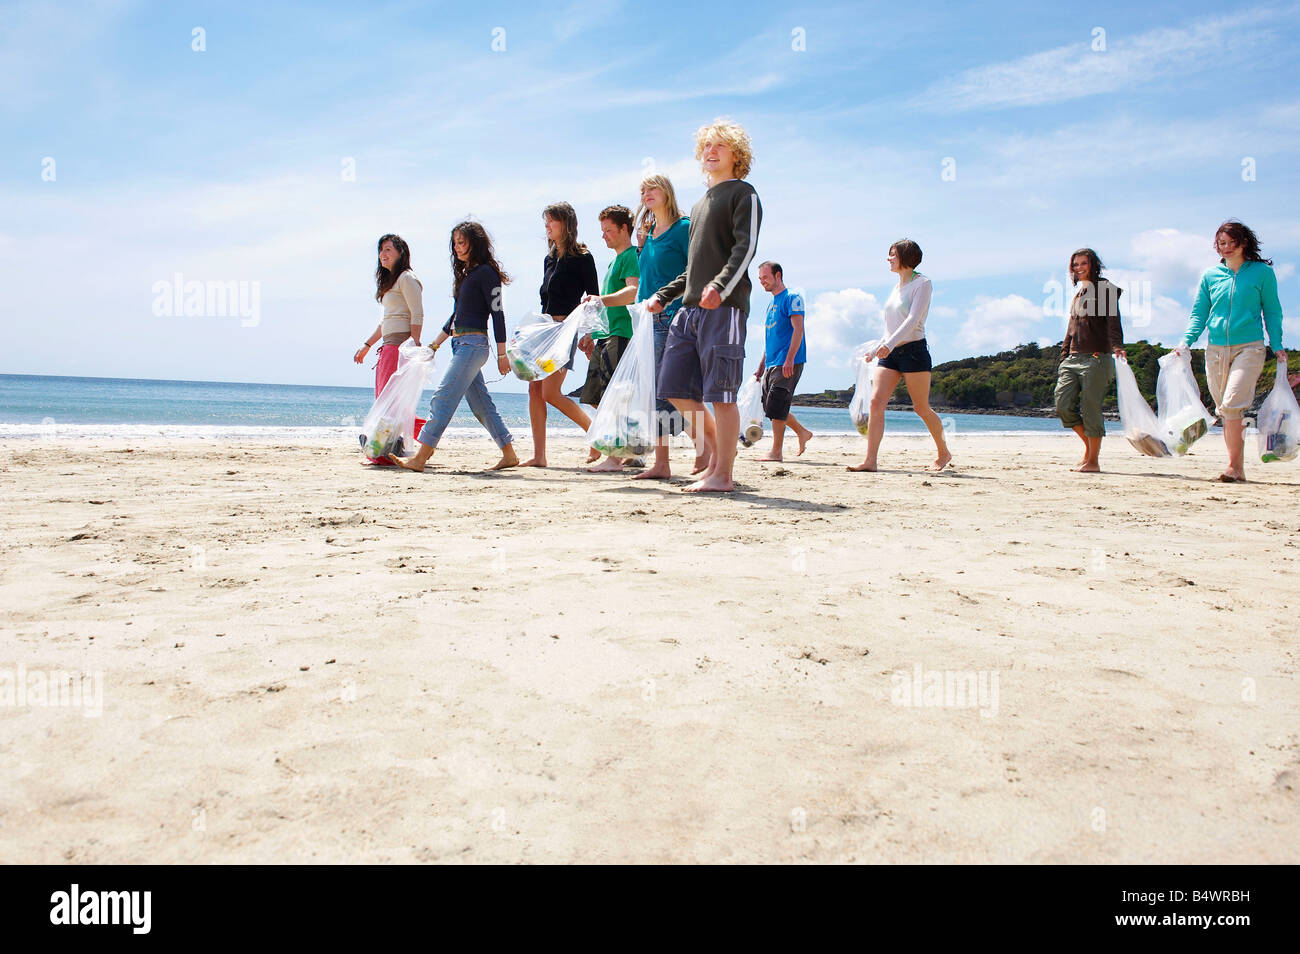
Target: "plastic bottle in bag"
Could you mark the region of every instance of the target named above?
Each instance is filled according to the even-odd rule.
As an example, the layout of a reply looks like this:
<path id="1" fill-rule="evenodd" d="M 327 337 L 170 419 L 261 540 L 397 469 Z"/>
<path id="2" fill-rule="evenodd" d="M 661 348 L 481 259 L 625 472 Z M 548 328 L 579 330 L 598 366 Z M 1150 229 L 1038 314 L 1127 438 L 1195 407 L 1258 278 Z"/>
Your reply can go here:
<path id="1" fill-rule="evenodd" d="M 1124 359 L 1116 359 L 1117 395 L 1122 428 L 1125 436 L 1136 450 L 1147 456 L 1160 457 L 1172 456 L 1164 438 L 1164 428 L 1142 395 L 1131 368 Z"/>
<path id="2" fill-rule="evenodd" d="M 1294 460 L 1300 453 L 1300 406 L 1287 380 L 1286 361 L 1278 361 L 1274 386 L 1261 405 L 1257 417 L 1257 446 L 1261 461 L 1267 463 Z"/>
<path id="3" fill-rule="evenodd" d="M 587 334 L 608 332 L 608 317 L 605 307 L 595 298 L 580 303 L 563 321 L 558 322 L 548 315 L 532 314 L 515 329 L 506 348 L 506 354 L 513 373 L 521 380 L 530 381 L 544 379 L 567 364 L 575 339 Z"/>
<path id="4" fill-rule="evenodd" d="M 1195 441 L 1207 433 L 1214 420 L 1208 413 L 1201 402 L 1199 389 L 1191 365 L 1190 352 L 1173 350 L 1158 359 L 1159 369 L 1157 381 L 1157 416 L 1163 427 L 1162 438 L 1168 449 L 1178 456 L 1185 455 Z"/>
<path id="5" fill-rule="evenodd" d="M 656 436 L 656 395 L 653 317 L 646 311 L 644 302 L 628 306 L 633 322 L 633 335 L 611 378 L 586 434 L 587 443 L 596 450 L 613 458 L 626 459 L 645 455 L 653 449 Z"/>
<path id="6" fill-rule="evenodd" d="M 877 363 L 873 355 L 879 347 L 879 341 L 871 341 L 855 349 L 853 353 L 853 362 L 858 371 L 853 396 L 850 402 L 849 409 L 850 416 L 855 428 L 864 436 L 868 434 L 870 402 L 874 381 L 874 375 Z"/>
<path id="7" fill-rule="evenodd" d="M 429 347 L 413 345 L 409 340 L 399 347 L 397 369 L 389 379 L 364 419 L 359 440 L 366 455 L 373 459 L 382 459 L 389 455 L 404 456 L 415 447 L 414 425 L 416 409 L 434 368 L 434 352 Z"/>
<path id="8" fill-rule="evenodd" d="M 762 439 L 764 432 L 764 416 L 762 404 L 762 386 L 756 378 L 749 376 L 737 392 L 737 403 L 740 417 L 741 431 L 739 439 L 743 446 L 748 447 Z"/>

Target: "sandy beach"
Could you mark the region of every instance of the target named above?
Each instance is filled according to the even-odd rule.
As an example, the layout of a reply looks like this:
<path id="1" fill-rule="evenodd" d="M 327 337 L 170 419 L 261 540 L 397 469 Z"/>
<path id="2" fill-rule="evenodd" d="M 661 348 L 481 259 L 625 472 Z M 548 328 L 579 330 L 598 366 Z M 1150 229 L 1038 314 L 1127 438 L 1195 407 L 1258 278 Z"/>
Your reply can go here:
<path id="1" fill-rule="evenodd" d="M 1300 464 L 1248 465 L 1248 485 L 1212 483 L 1226 458 L 1216 435 L 1183 460 L 1144 459 L 1113 437 L 1102 448 L 1103 476 L 1069 473 L 1081 446 L 1073 436 L 966 436 L 956 433 L 952 471 L 926 474 L 933 448 L 920 437 L 886 436 L 881 474 L 847 474 L 865 446 L 859 437 L 816 437 L 804 458 L 762 465 L 742 450 L 735 495 L 702 498 L 679 493 L 691 453 L 674 451 L 675 485 L 584 473 L 577 440 L 552 445 L 550 470 L 481 473 L 495 453 L 485 436 L 449 442 L 426 475 L 361 467 L 355 447 L 259 442 L 6 440 L 0 448 L 1 690 L 0 857 L 5 862 L 949 862 L 1244 863 L 1300 861 L 1300 700 L 1294 606 L 1300 580 Z M 21 668 L 27 689 L 82 672 L 80 706 L 12 694 Z"/>

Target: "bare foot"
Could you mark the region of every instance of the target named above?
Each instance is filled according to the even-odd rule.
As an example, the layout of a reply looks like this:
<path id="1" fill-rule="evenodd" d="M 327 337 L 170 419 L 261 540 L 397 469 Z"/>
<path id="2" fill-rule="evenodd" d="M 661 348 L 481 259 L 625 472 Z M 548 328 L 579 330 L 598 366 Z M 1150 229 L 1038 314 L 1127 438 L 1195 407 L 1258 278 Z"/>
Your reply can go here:
<path id="1" fill-rule="evenodd" d="M 877 472 L 877 465 L 865 463 L 855 466 L 847 466 L 845 470 L 852 472 Z"/>
<path id="2" fill-rule="evenodd" d="M 1230 483 L 1241 482 L 1245 482 L 1244 471 L 1234 471 L 1229 469 L 1221 473 L 1218 479 L 1221 482 Z"/>
<path id="3" fill-rule="evenodd" d="M 590 464 L 600 459 L 601 453 L 593 448 L 589 453 L 586 463 Z"/>
<path id="4" fill-rule="evenodd" d="M 801 456 L 804 452 L 808 441 L 812 435 L 812 431 L 806 430 L 801 433 L 797 433 L 796 435 L 798 439 L 798 448 L 796 456 Z"/>
<path id="5" fill-rule="evenodd" d="M 725 480 L 714 474 L 709 473 L 702 479 L 683 488 L 683 492 L 692 493 L 715 492 L 731 492 L 735 489 L 732 480 Z"/>
<path id="6" fill-rule="evenodd" d="M 770 453 L 764 457 L 757 458 L 755 459 L 761 462 L 783 462 L 783 456 Z"/>
<path id="7" fill-rule="evenodd" d="M 417 472 L 424 472 L 426 462 L 420 462 L 415 458 L 400 458 L 390 454 L 387 459 L 400 467 Z"/>
<path id="8" fill-rule="evenodd" d="M 512 451 L 504 453 L 499 461 L 488 469 L 491 471 L 496 471 L 520 466 L 520 462 L 516 454 Z"/>
<path id="9" fill-rule="evenodd" d="M 938 458 L 930 465 L 929 470 L 936 473 L 941 471 L 952 461 L 952 456 L 949 452 Z"/>
<path id="10" fill-rule="evenodd" d="M 633 476 L 632 479 L 669 479 L 671 475 L 669 467 L 665 465 L 662 467 L 656 465 L 646 470 Z"/>
<path id="11" fill-rule="evenodd" d="M 518 466 L 528 467 L 547 468 L 547 463 L 545 456 L 536 456 L 535 456 L 519 464 Z"/>
<path id="12" fill-rule="evenodd" d="M 1101 470 L 1098 464 L 1086 463 L 1071 469 L 1075 472 L 1082 473 L 1100 473 Z"/>
<path id="13" fill-rule="evenodd" d="M 587 468 L 588 472 L 596 473 L 599 472 L 615 472 L 622 471 L 624 466 L 624 462 L 614 457 L 609 457 L 600 463 Z"/>
<path id="14" fill-rule="evenodd" d="M 693 476 L 711 468 L 712 454 L 697 455 L 691 472 Z"/>

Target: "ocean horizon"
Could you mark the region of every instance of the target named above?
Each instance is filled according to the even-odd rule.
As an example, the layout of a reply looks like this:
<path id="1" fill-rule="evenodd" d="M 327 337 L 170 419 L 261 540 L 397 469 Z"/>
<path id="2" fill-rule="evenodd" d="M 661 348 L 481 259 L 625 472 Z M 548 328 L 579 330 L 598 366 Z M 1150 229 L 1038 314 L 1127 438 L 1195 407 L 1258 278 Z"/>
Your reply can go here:
<path id="1" fill-rule="evenodd" d="M 351 440 L 374 399 L 372 387 L 15 374 L 0 374 L 0 438 L 45 437 L 80 439 L 95 437 L 228 439 L 290 439 L 311 438 Z M 948 430 L 987 435 L 1065 433 L 1057 419 L 946 411 L 940 413 Z M 856 434 L 845 408 L 795 406 L 797 419 L 816 433 L 831 435 Z M 527 394 L 491 392 L 500 413 L 517 440 L 530 436 Z M 462 400 L 447 432 L 451 436 L 487 435 Z M 890 432 L 924 435 L 924 425 L 912 411 L 885 411 Z M 546 432 L 559 436 L 580 436 L 582 431 L 552 408 Z M 422 395 L 420 417 L 426 414 L 432 389 Z M 1119 432 L 1118 423 L 1107 422 L 1108 431 Z"/>

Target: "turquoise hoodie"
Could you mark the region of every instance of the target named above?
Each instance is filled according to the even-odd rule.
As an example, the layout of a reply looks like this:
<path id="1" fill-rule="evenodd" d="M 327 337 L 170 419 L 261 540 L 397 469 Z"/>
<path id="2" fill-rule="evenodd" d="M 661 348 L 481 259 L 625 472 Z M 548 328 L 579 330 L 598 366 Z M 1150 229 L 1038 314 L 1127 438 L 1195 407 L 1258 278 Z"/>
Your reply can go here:
<path id="1" fill-rule="evenodd" d="M 1190 349 L 1209 325 L 1209 344 L 1219 346 L 1248 344 L 1262 340 L 1262 330 L 1267 330 L 1269 349 L 1276 351 L 1282 349 L 1282 314 L 1275 273 L 1269 265 L 1258 261 L 1246 261 L 1235 274 L 1226 264 L 1222 263 L 1206 270 L 1201 279 L 1187 330 L 1182 341 Z"/>

